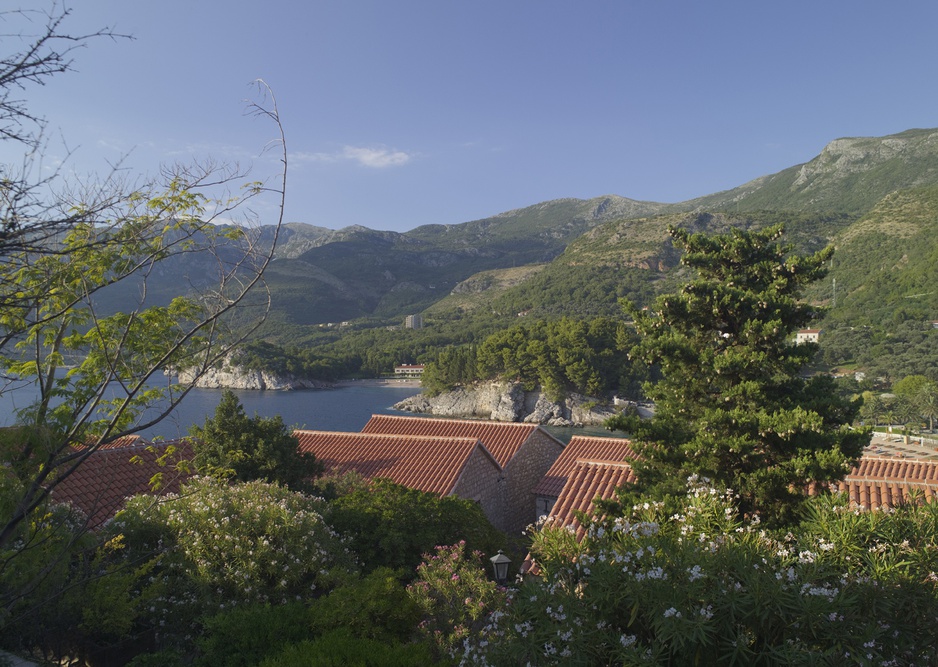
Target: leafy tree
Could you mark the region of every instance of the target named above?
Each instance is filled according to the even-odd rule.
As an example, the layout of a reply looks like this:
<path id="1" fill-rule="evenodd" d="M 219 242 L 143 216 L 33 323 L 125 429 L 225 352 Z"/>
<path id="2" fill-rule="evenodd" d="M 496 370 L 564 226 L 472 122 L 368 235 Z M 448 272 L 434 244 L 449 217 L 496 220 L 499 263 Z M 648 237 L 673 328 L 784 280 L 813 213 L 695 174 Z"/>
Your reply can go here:
<path id="1" fill-rule="evenodd" d="M 239 400 L 231 390 L 225 390 L 213 417 L 207 418 L 202 426 L 192 426 L 189 431 L 193 442 L 194 462 L 199 469 L 211 474 L 229 476 L 239 481 L 261 480 L 281 483 L 294 490 L 307 488 L 312 479 L 324 470 L 313 454 L 298 451 L 298 440 L 280 417 L 247 416 Z"/>
<path id="2" fill-rule="evenodd" d="M 669 229 L 673 242 L 685 251 L 681 263 L 697 275 L 676 294 L 660 296 L 650 311 L 631 309 L 641 341 L 632 354 L 660 368 L 662 380 L 645 386 L 646 394 L 657 403 L 654 418 L 645 422 L 633 417 L 612 418 L 609 427 L 631 431 L 640 457 L 636 467 L 641 487 L 662 495 L 678 492 L 680 483 L 693 473 L 703 475 L 739 494 L 741 512 L 759 512 L 777 520 L 792 516 L 811 482 L 825 483 L 842 478 L 869 440 L 869 433 L 849 429 L 859 406 L 840 397 L 830 377 L 802 378 L 801 371 L 818 350 L 816 344 L 795 345 L 793 334 L 811 320 L 814 308 L 798 300 L 804 286 L 824 275 L 824 266 L 833 251 L 828 249 L 806 257 L 789 254 L 790 248 L 777 244 L 783 229 L 778 226 L 751 232 L 735 230 L 726 235 L 691 234 L 682 229 Z"/>
<path id="3" fill-rule="evenodd" d="M 925 385 L 929 382 L 928 378 L 923 375 L 910 375 L 903 378 L 894 384 L 892 390 L 897 396 L 905 396 L 911 398 L 915 396 L 921 389 Z"/>
<path id="4" fill-rule="evenodd" d="M 359 557 L 366 572 L 379 567 L 401 569 L 406 573 L 414 573 L 424 554 L 441 544 L 450 544 L 465 539 L 471 548 L 491 553 L 504 546 L 504 538 L 488 521 L 478 506 L 470 501 L 454 497 L 444 497 L 408 488 L 385 479 L 378 479 L 370 483 L 360 485 L 333 501 L 327 517 L 334 529 L 347 538 L 349 546 Z"/>
<path id="5" fill-rule="evenodd" d="M 923 417 L 929 420 L 929 430 L 933 432 L 935 420 L 938 419 L 938 383 L 934 382 L 929 382 L 921 387 L 915 397 L 918 406 Z"/>
<path id="6" fill-rule="evenodd" d="M 261 277 L 272 256 L 277 234 L 260 244 L 243 205 L 267 192 L 279 198 L 281 212 L 285 171 L 269 186 L 250 181 L 237 169 L 209 163 L 171 166 L 150 182 L 132 182 L 116 170 L 98 180 L 69 182 L 66 169 L 49 173 L 43 169 L 44 121 L 32 114 L 19 92 L 48 82 L 49 77 L 71 70 L 73 51 L 95 37 L 114 36 L 108 29 L 76 36 L 65 29 L 70 12 L 62 3 L 49 1 L 47 10 L 3 11 L 9 51 L 0 58 L 0 141 L 23 147 L 22 164 L 0 164 L 0 392 L 31 384 L 39 394 L 35 404 L 17 414 L 20 441 L 3 444 L 0 465 L 4 470 L 0 520 L 0 572 L 39 544 L 21 540 L 30 523 L 44 515 L 51 492 L 102 446 L 159 422 L 185 395 L 195 382 L 261 323 L 268 307 Z M 193 271 L 187 295 L 153 295 L 148 289 L 150 276 L 162 269 L 188 274 L 195 265 L 203 268 L 197 277 Z M 37 584 L 24 579 L 19 589 L 0 589 L 0 615 Z M 272 121 L 283 144 L 274 100 L 267 96 L 268 107 L 252 106 L 252 111 Z M 165 379 L 165 372 L 187 371 L 190 382 L 174 384 Z M 231 219 L 244 224 L 223 226 L 212 223 Z M 235 311 L 249 299 L 256 308 Z M 36 580 L 44 578 L 42 567 L 34 572 Z M 118 309 L 105 307 L 107 302 L 123 304 Z"/>

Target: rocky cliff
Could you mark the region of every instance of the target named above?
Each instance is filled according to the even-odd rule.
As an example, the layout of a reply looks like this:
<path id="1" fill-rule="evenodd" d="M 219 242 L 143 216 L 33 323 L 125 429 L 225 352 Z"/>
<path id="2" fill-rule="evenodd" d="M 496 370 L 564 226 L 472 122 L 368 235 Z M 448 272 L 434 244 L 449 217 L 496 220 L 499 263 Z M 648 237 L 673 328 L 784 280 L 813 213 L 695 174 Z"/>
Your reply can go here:
<path id="1" fill-rule="evenodd" d="M 615 412 L 611 407 L 597 404 L 596 399 L 574 394 L 559 402 L 552 401 L 539 391 L 526 392 L 519 383 L 490 383 L 468 388 L 461 388 L 432 397 L 421 394 L 404 400 L 393 406 L 396 410 L 450 417 L 482 418 L 498 421 L 535 423 L 557 426 L 571 426 L 600 425 Z"/>
<path id="2" fill-rule="evenodd" d="M 289 390 L 319 388 L 330 388 L 332 384 L 311 380 L 301 379 L 289 376 L 282 376 L 262 371 L 251 371 L 225 364 L 221 369 L 212 369 L 195 381 L 195 386 L 202 388 L 220 388 L 254 390 Z M 186 372 L 178 373 L 179 382 L 184 383 L 192 382 L 193 376 Z"/>

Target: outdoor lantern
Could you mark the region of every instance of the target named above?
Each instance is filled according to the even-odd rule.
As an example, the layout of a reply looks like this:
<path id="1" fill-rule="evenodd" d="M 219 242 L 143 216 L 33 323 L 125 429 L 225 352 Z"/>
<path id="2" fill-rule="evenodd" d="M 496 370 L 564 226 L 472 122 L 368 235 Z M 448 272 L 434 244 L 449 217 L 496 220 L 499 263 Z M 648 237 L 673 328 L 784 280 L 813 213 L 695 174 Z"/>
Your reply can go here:
<path id="1" fill-rule="evenodd" d="M 508 576 L 508 572 L 511 561 L 508 557 L 503 554 L 502 550 L 499 550 L 497 555 L 490 558 L 493 566 L 496 581 L 501 584 L 506 583 Z"/>

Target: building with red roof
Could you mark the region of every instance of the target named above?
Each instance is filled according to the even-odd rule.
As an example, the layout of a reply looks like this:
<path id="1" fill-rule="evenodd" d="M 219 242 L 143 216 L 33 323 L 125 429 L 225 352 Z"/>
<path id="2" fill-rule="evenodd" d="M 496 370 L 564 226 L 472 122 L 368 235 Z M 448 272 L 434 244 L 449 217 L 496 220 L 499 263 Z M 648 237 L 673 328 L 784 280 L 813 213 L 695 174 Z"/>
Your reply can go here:
<path id="1" fill-rule="evenodd" d="M 577 435 L 573 437 L 560 455 L 534 488 L 536 511 L 535 518 L 552 514 L 553 509 L 578 461 L 607 461 L 615 463 L 625 462 L 634 459 L 636 455 L 631 446 L 630 440 L 619 438 Z"/>
<path id="2" fill-rule="evenodd" d="M 343 473 L 353 471 L 368 479 L 385 478 L 410 488 L 444 496 L 455 496 L 477 502 L 493 525 L 504 530 L 503 491 L 503 470 L 494 457 L 478 438 L 437 436 L 333 432 L 298 430 L 293 433 L 298 438 L 300 451 L 313 453 L 327 470 Z"/>
<path id="3" fill-rule="evenodd" d="M 191 445 L 185 440 L 154 444 L 135 436 L 117 440 L 94 451 L 69 474 L 53 485 L 51 493 L 53 500 L 72 504 L 86 515 L 88 528 L 94 530 L 110 520 L 123 505 L 126 499 L 134 495 L 154 493 L 161 495 L 178 492 L 181 485 L 191 475 L 188 466 L 178 464 L 192 459 Z M 158 489 L 153 484 L 156 475 L 160 475 Z M 166 453 L 170 453 L 169 460 L 159 461 Z"/>
<path id="4" fill-rule="evenodd" d="M 492 523 L 512 535 L 517 535 L 535 520 L 534 488 L 564 449 L 564 444 L 537 424 L 383 415 L 373 415 L 361 432 L 369 434 L 391 434 L 430 437 L 465 437 L 478 439 L 501 467 L 503 483 L 502 516 Z"/>
<path id="5" fill-rule="evenodd" d="M 833 484 L 833 490 L 846 493 L 852 505 L 868 509 L 877 509 L 885 507 L 894 507 L 910 500 L 911 496 L 917 495 L 923 500 L 933 499 L 938 492 L 938 462 L 880 457 L 863 457 L 843 481 Z"/>

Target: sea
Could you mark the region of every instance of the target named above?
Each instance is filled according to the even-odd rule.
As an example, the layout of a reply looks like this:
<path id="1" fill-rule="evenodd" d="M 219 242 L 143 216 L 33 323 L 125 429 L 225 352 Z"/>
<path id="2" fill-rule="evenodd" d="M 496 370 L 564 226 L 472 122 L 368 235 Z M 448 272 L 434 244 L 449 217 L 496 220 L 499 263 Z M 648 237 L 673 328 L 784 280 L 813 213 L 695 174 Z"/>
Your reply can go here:
<path id="1" fill-rule="evenodd" d="M 373 414 L 404 414 L 390 408 L 396 403 L 421 391 L 417 386 L 398 387 L 393 385 L 375 386 L 364 383 L 358 386 L 342 386 L 337 388 L 281 391 L 233 390 L 243 406 L 247 415 L 269 417 L 280 415 L 288 427 L 316 430 L 341 431 L 360 431 Z M 172 439 L 188 435 L 190 425 L 203 425 L 205 420 L 213 415 L 223 393 L 223 389 L 210 389 L 194 388 L 170 414 L 156 425 L 139 432 L 143 437 Z M 0 392 L 0 427 L 14 424 L 16 411 L 29 405 L 35 397 L 35 391 L 30 386 Z"/>

